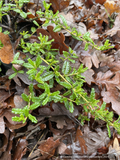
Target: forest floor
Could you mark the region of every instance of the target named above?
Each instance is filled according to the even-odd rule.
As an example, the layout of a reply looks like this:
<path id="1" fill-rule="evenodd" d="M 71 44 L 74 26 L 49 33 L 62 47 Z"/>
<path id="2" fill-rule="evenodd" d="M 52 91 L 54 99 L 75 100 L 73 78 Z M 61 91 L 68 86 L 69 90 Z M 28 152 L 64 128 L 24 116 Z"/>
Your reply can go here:
<path id="1" fill-rule="evenodd" d="M 93 116 L 84 112 L 83 111 L 82 106 L 75 106 L 74 112 L 70 113 L 63 104 L 51 102 L 44 106 L 38 108 L 31 113 L 37 118 L 38 122 L 36 125 L 29 120 L 24 123 L 13 122 L 11 118 L 15 115 L 11 112 L 12 108 L 20 108 L 25 106 L 26 102 L 21 97 L 21 93 L 28 93 L 28 87 L 31 82 L 28 78 L 27 73 L 19 74 L 11 80 L 7 77 L 12 73 L 12 67 L 11 63 L 13 55 L 19 50 L 20 36 L 18 33 L 28 30 L 35 25 L 30 22 L 29 18 L 35 18 L 35 11 L 41 7 L 43 10 L 42 0 L 31 0 L 28 4 L 24 6 L 26 11 L 30 11 L 32 14 L 27 17 L 27 19 L 21 19 L 13 16 L 13 19 L 16 18 L 18 29 L 18 31 L 13 32 L 13 28 L 10 28 L 10 22 L 9 18 L 4 16 L 1 25 L 4 31 L 10 31 L 9 36 L 7 35 L 0 34 L 0 39 L 4 46 L 4 50 L 0 49 L 0 58 L 2 62 L 1 66 L 0 89 L 0 160 L 43 160 L 47 159 L 56 160 L 72 159 L 76 160 L 78 159 L 82 160 L 87 159 L 91 160 L 96 159 L 101 159 L 105 160 L 110 159 L 119 158 L 120 154 L 120 149 L 119 145 L 120 141 L 120 136 L 113 127 L 110 127 L 111 134 L 111 138 L 109 138 L 106 124 L 103 120 L 95 120 Z M 56 33 L 50 36 L 57 37 L 55 41 L 61 54 L 65 47 L 60 48 L 62 40 L 62 46 L 67 46 L 72 48 L 76 53 L 78 57 L 73 67 L 78 68 L 81 63 L 89 69 L 82 74 L 85 78 L 84 89 L 89 95 L 91 88 L 95 88 L 95 97 L 100 100 L 99 105 L 106 101 L 106 109 L 114 112 L 114 121 L 119 117 L 120 113 L 120 36 L 120 1 L 100 0 L 47 0 L 45 1 L 52 4 L 51 9 L 54 13 L 58 10 L 60 14 L 64 16 L 67 21 L 68 26 L 73 27 L 83 34 L 89 31 L 91 39 L 99 46 L 103 45 L 106 39 L 108 39 L 113 47 L 114 48 L 103 51 L 99 51 L 89 47 L 87 51 L 84 50 L 84 42 L 73 39 L 65 30 L 61 31 L 62 36 L 58 37 Z M 84 125 L 81 125 L 81 121 L 78 119 L 80 115 L 87 115 L 90 121 L 84 121 Z M 60 85 L 56 85 L 55 91 L 62 89 Z M 37 95 L 38 91 L 36 86 L 33 86 Z M 48 29 L 43 26 L 43 30 L 45 31 Z M 34 43 L 34 38 L 29 40 Z"/>

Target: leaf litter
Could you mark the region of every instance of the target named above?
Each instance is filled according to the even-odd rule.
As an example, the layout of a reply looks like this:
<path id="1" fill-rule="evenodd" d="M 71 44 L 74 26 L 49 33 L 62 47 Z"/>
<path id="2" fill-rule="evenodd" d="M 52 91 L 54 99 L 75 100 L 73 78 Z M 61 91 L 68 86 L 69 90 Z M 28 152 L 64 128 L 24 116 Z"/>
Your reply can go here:
<path id="1" fill-rule="evenodd" d="M 76 157 L 80 159 L 87 155 L 87 158 L 91 159 L 103 155 L 111 160 L 115 155 L 119 160 L 119 138 L 118 138 L 115 130 L 111 127 L 112 138 L 109 139 L 105 125 L 100 121 L 95 121 L 91 115 L 87 115 L 91 119 L 89 123 L 85 121 L 86 125 L 83 127 L 78 119 L 80 114 L 84 114 L 81 106 L 75 106 L 75 109 L 73 113 L 69 113 L 65 108 L 63 104 L 55 103 L 57 104 L 51 103 L 37 109 L 33 113 L 38 120 L 37 126 L 29 121 L 24 124 L 11 121 L 13 114 L 10 110 L 14 107 L 19 108 L 23 107 L 27 104 L 21 99 L 21 93 L 26 92 L 26 93 L 31 82 L 28 78 L 27 73 L 19 74 L 11 80 L 8 79 L 8 75 L 12 74 L 11 66 L 8 67 L 6 73 L 6 65 L 9 65 L 13 61 L 14 51 L 16 54 L 20 39 L 17 33 L 13 39 L 6 35 L 0 32 L 0 40 L 3 44 L 3 48 L 0 51 L 0 58 L 2 62 L 2 68 L 5 74 L 0 76 L 0 159 L 3 160 L 7 159 L 12 160 L 29 160 L 54 159 L 58 158 L 63 159 L 76 159 Z M 91 38 L 98 44 L 102 45 L 106 39 L 110 39 L 110 43 L 114 45 L 114 49 L 103 51 L 97 51 L 91 47 L 86 51 L 84 49 L 84 43 L 73 38 L 63 30 L 59 33 L 54 33 L 51 25 L 46 28 L 44 27 L 37 30 L 37 35 L 30 36 L 29 41 L 32 43 L 37 41 L 39 43 L 38 37 L 39 33 L 49 36 L 49 40 L 54 38 L 54 42 L 52 42 L 52 48 L 59 50 L 59 57 L 62 56 L 63 51 L 68 51 L 69 46 L 75 51 L 79 58 L 76 60 L 75 67 L 76 68 L 82 63 L 89 68 L 83 75 L 86 81 L 84 88 L 88 94 L 92 87 L 94 87 L 96 92 L 96 97 L 100 98 L 100 102 L 106 101 L 109 110 L 112 110 L 116 119 L 120 114 L 120 57 L 119 52 L 120 48 L 119 44 L 120 36 L 120 1 L 100 0 L 85 0 L 87 1 L 79 0 L 68 0 L 66 1 L 62 0 L 48 1 L 46 2 L 51 2 L 54 13 L 58 10 L 66 19 L 69 26 L 74 27 L 83 34 L 88 31 L 91 33 Z M 36 18 L 35 12 L 38 6 L 44 10 L 41 0 L 31 0 L 26 9 L 29 10 L 33 13 L 28 16 L 28 20 L 33 17 Z M 21 24 L 28 30 L 26 23 L 23 19 L 21 23 L 18 17 L 18 31 L 21 27 Z M 39 95 L 43 92 L 39 89 L 38 89 L 34 81 L 34 93 Z M 54 91 L 58 90 L 62 90 L 61 86 L 55 86 Z M 38 19 L 37 23 L 42 24 L 42 20 Z M 114 23 L 110 20 L 113 16 Z M 15 66 L 18 70 L 19 70 L 19 66 Z M 23 59 L 24 55 L 19 58 Z M 11 32 L 9 36 L 13 36 Z"/>

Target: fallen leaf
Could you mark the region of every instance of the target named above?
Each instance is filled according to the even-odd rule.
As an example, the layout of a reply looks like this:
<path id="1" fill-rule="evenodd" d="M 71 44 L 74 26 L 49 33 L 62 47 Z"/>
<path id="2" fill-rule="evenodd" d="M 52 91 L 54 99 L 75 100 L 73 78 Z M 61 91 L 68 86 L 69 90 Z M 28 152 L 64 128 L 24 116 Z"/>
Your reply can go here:
<path id="1" fill-rule="evenodd" d="M 64 153 L 64 152 L 67 148 L 67 146 L 62 142 L 61 142 L 57 149 L 57 153 L 60 154 Z"/>
<path id="2" fill-rule="evenodd" d="M 116 18 L 114 24 L 113 28 L 107 31 L 105 34 L 112 36 L 111 37 L 116 34 L 117 34 L 118 31 L 120 31 L 120 13 L 119 13 Z"/>
<path id="3" fill-rule="evenodd" d="M 88 153 L 87 152 L 87 148 L 85 140 L 82 138 L 83 135 L 81 130 L 80 130 L 78 126 L 76 133 L 75 141 L 77 141 L 78 140 L 80 145 L 82 154 Z"/>
<path id="4" fill-rule="evenodd" d="M 93 82 L 94 82 L 94 78 L 92 76 L 94 75 L 94 71 L 92 69 L 88 69 L 88 70 L 81 74 L 81 75 L 85 77 L 85 80 L 90 86 L 92 81 Z"/>
<path id="5" fill-rule="evenodd" d="M 9 137 L 10 133 L 8 129 L 5 129 L 4 133 L 2 135 L 1 133 L 0 144 L 0 156 L 1 154 L 2 153 L 3 153 L 7 150 L 9 139 Z"/>
<path id="6" fill-rule="evenodd" d="M 5 123 L 2 116 L 1 118 L 0 116 L 0 134 L 4 133 L 5 131 Z"/>
<path id="7" fill-rule="evenodd" d="M 52 7 L 55 13 L 56 12 L 58 11 L 56 10 L 60 11 L 66 8 L 69 4 L 70 0 L 50 0 L 51 4 L 52 2 Z"/>
<path id="8" fill-rule="evenodd" d="M 26 153 L 26 148 L 28 143 L 26 139 L 24 138 L 20 138 L 22 139 L 19 139 L 16 145 L 16 147 L 13 154 L 13 160 L 21 160 L 22 156 Z"/>
<path id="9" fill-rule="evenodd" d="M 93 51 L 89 49 L 86 51 L 82 50 L 84 51 L 81 50 L 80 60 L 84 65 L 90 69 L 91 69 L 93 64 L 94 64 L 94 65 L 97 69 L 99 66 L 99 61 L 96 54 L 98 52 L 96 51 L 93 50 Z"/>
<path id="10" fill-rule="evenodd" d="M 68 126 L 67 125 L 65 121 L 65 116 L 58 116 L 56 117 L 51 117 L 49 120 L 57 123 L 57 125 L 56 125 L 58 129 L 63 129 L 64 126 Z"/>
<path id="11" fill-rule="evenodd" d="M 101 87 L 103 86 L 101 85 L 105 85 L 107 89 L 108 90 L 109 90 L 119 84 L 120 82 L 119 75 L 120 77 L 119 73 L 116 73 L 116 75 L 112 72 L 110 70 L 105 73 L 101 72 L 98 73 L 96 79 L 95 78 L 95 83 Z M 103 87 L 104 89 L 104 86 Z"/>
<path id="12" fill-rule="evenodd" d="M 12 62 L 13 60 L 14 55 L 12 46 L 10 40 L 9 36 L 4 34 L 5 33 L 0 33 L 0 41 L 2 42 L 3 46 L 0 50 L 0 58 L 2 62 L 8 64 Z"/>
<path id="13" fill-rule="evenodd" d="M 120 148 L 119 143 L 117 138 L 115 138 L 113 144 L 113 148 L 112 145 L 110 145 L 108 153 L 107 153 L 110 160 L 116 159 L 117 158 L 119 160 L 120 156 Z M 115 159 L 115 157 L 116 157 L 116 158 Z"/>
<path id="14" fill-rule="evenodd" d="M 25 107 L 27 104 L 28 103 L 24 101 L 21 96 L 17 95 L 16 96 L 15 94 L 14 99 L 15 108 L 21 108 L 21 109 Z"/>
<path id="15" fill-rule="evenodd" d="M 106 0 L 95 0 L 95 3 L 98 3 L 102 5 L 104 4 Z"/>
<path id="16" fill-rule="evenodd" d="M 104 5 L 107 11 L 110 15 L 111 17 L 111 14 L 115 12 L 119 13 L 120 11 L 120 2 L 119 1 L 117 2 L 116 0 L 116 2 L 113 0 L 106 0 L 106 3 L 105 1 Z"/>
<path id="17" fill-rule="evenodd" d="M 102 131 L 102 130 L 98 128 L 96 131 L 97 131 L 97 133 L 95 132 L 90 131 L 89 127 L 88 126 L 84 126 L 84 130 L 82 138 L 85 140 L 87 148 L 87 154 L 95 153 L 97 150 L 97 149 L 106 145 L 107 145 L 110 140 L 106 131 Z"/>
<path id="18" fill-rule="evenodd" d="M 53 156 L 54 156 L 55 150 L 59 145 L 60 143 L 59 139 L 58 139 L 54 141 L 53 138 L 54 137 L 50 137 L 38 147 L 40 149 L 41 153 L 43 156 L 41 158 L 45 157 L 43 158 L 48 159 Z"/>
<path id="19" fill-rule="evenodd" d="M 9 98 L 14 92 L 13 91 L 9 92 L 6 91 L 2 89 L 0 91 L 0 103 L 4 102 L 4 101 L 8 99 L 6 98 Z"/>
<path id="20" fill-rule="evenodd" d="M 120 95 L 119 97 L 120 91 L 116 88 L 114 87 L 112 88 L 108 91 L 104 91 L 104 89 L 101 93 L 101 94 L 103 97 L 103 101 L 107 103 L 110 103 L 110 101 L 112 105 L 112 109 L 119 115 L 120 115 Z"/>

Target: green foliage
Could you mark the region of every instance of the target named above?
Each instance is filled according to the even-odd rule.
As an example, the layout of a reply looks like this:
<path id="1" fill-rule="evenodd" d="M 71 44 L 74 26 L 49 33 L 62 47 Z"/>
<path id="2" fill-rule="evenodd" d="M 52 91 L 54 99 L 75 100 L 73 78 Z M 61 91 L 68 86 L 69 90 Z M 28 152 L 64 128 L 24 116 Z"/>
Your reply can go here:
<path id="1" fill-rule="evenodd" d="M 54 101 L 55 103 L 59 102 L 64 104 L 67 109 L 72 113 L 74 110 L 74 105 L 82 105 L 85 112 L 91 113 L 97 119 L 101 119 L 105 121 L 107 125 L 109 135 L 110 137 L 110 132 L 109 125 L 113 126 L 120 133 L 120 125 L 117 120 L 113 123 L 113 112 L 108 112 L 110 111 L 104 109 L 106 104 L 104 102 L 100 109 L 98 105 L 99 100 L 95 100 L 95 92 L 93 88 L 89 97 L 82 87 L 85 81 L 84 77 L 81 74 L 85 72 L 88 69 L 83 67 L 83 64 L 80 65 L 78 69 L 71 68 L 71 63 L 75 63 L 75 59 L 77 56 L 69 46 L 69 51 L 63 51 L 63 56 L 61 59 L 63 63 L 61 63 L 56 59 L 57 51 L 51 49 L 52 43 L 54 39 L 48 41 L 48 36 L 44 36 L 43 37 L 41 33 L 38 38 L 40 40 L 40 44 L 35 42 L 33 43 L 26 42 L 26 39 L 32 35 L 27 32 L 23 31 L 20 46 L 24 53 L 29 53 L 37 58 L 33 60 L 29 58 L 25 60 L 19 60 L 19 53 L 15 54 L 12 64 L 18 64 L 27 69 L 28 78 L 33 81 L 34 80 L 36 81 L 39 88 L 43 89 L 43 93 L 38 96 L 34 95 L 33 83 L 29 87 L 29 95 L 23 93 L 22 96 L 23 100 L 27 102 L 27 104 L 24 108 L 20 109 L 16 108 L 12 109 L 12 112 L 19 115 L 12 118 L 13 121 L 21 121 L 26 122 L 28 117 L 32 122 L 37 123 L 37 119 L 32 115 L 31 116 L 31 111 L 45 105 L 49 102 Z M 58 16 L 58 12 L 54 13 L 49 9 L 51 5 L 43 1 L 44 9 L 45 7 L 45 13 L 40 10 L 36 12 L 38 14 L 38 18 L 45 18 L 45 22 L 44 22 L 43 26 L 47 26 L 51 23 L 55 24 L 54 32 L 58 32 L 62 29 L 64 29 L 70 33 L 72 37 L 78 40 L 85 42 L 85 50 L 87 50 L 89 46 L 91 46 L 98 50 L 104 50 L 114 47 L 110 45 L 109 40 L 106 40 L 103 46 L 97 46 L 94 42 L 90 37 L 90 33 L 88 32 L 83 35 L 74 28 L 70 31 L 71 28 L 67 25 L 67 21 L 65 19 L 62 15 Z M 30 14 L 23 11 L 22 10 L 23 3 L 29 2 L 29 0 L 15 0 L 15 4 L 11 4 L 3 5 L 2 3 L 3 1 L 0 2 L 0 21 L 2 21 L 2 16 L 6 14 L 11 10 L 12 10 L 19 14 L 22 18 L 26 18 L 27 14 Z M 59 91 L 51 92 L 51 90 L 54 86 L 54 81 L 64 87 L 65 93 L 63 94 Z M 12 68 L 14 72 L 9 78 L 10 79 L 14 78 L 18 73 L 23 73 L 23 69 L 19 71 L 13 67 Z M 85 116 L 82 115 L 78 117 L 83 125 L 85 120 L 90 120 Z M 33 35 L 37 31 L 33 26 L 31 29 Z M 33 19 L 33 23 L 39 28 L 39 24 Z M 60 18 L 63 22 L 61 24 Z"/>
<path id="2" fill-rule="evenodd" d="M 1 41 L 0 39 L 0 49 L 4 46 Z"/>

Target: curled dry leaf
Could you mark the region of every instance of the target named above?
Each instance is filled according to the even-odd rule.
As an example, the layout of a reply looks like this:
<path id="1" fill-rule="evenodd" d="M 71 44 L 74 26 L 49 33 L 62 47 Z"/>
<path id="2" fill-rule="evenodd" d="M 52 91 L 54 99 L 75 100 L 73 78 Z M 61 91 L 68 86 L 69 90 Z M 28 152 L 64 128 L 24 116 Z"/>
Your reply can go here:
<path id="1" fill-rule="evenodd" d="M 44 159 L 48 159 L 53 156 L 54 156 L 55 150 L 58 146 L 59 146 L 60 142 L 58 138 L 55 142 L 53 139 L 53 137 L 50 137 L 38 147 L 40 149 L 41 153 L 43 156 L 41 158 L 45 157 L 44 158 Z"/>
<path id="2" fill-rule="evenodd" d="M 77 141 L 78 140 L 80 145 L 82 154 L 88 153 L 87 152 L 87 148 L 85 140 L 82 138 L 83 135 L 81 130 L 80 130 L 78 126 L 76 133 L 75 141 Z"/>
<path id="3" fill-rule="evenodd" d="M 11 44 L 9 36 L 4 34 L 5 33 L 0 33 L 0 41 L 2 42 L 3 46 L 0 50 L 0 58 L 2 62 L 8 64 L 12 62 L 13 60 L 14 53 L 13 52 L 12 44 Z"/>
<path id="4" fill-rule="evenodd" d="M 22 156 L 26 153 L 26 148 L 28 143 L 27 142 L 25 138 L 24 137 L 19 140 L 18 141 L 16 145 L 16 146 L 13 156 L 13 160 L 21 160 Z"/>

